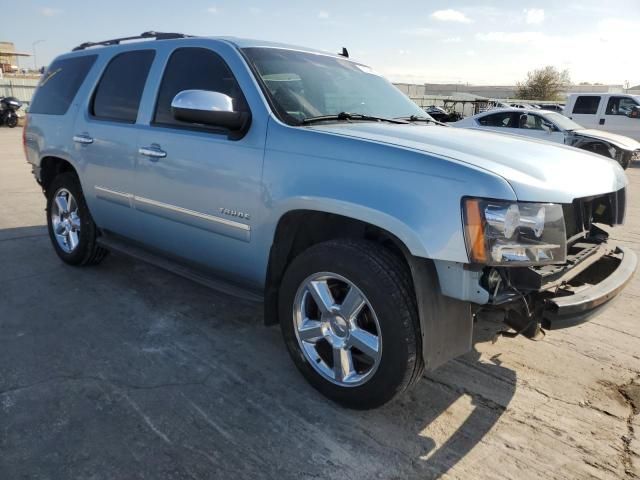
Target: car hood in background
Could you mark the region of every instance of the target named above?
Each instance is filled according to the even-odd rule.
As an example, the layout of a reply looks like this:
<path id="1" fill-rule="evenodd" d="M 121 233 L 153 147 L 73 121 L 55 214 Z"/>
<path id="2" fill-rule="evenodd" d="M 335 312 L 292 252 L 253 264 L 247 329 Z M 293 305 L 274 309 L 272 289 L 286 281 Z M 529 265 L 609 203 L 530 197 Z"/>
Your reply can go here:
<path id="1" fill-rule="evenodd" d="M 306 127 L 314 131 L 392 145 L 455 161 L 466 163 L 491 172 L 504 178 L 513 188 L 519 200 L 528 201 L 568 203 L 577 198 L 616 191 L 627 184 L 626 176 L 617 162 L 598 155 L 573 148 L 525 138 L 521 136 L 466 129 L 419 124 L 399 125 L 384 123 L 356 122 L 352 123 L 326 124 Z"/>
<path id="2" fill-rule="evenodd" d="M 570 132 L 576 134 L 606 141 L 623 148 L 634 151 L 640 149 L 640 142 L 637 141 L 629 137 L 612 133 L 605 131 L 593 129 L 577 129 Z"/>

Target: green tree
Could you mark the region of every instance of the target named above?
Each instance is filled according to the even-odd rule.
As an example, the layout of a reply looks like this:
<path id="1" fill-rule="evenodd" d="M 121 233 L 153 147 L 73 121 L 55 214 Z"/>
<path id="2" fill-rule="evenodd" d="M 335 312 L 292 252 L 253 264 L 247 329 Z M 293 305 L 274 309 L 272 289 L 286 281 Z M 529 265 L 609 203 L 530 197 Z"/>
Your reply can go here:
<path id="1" fill-rule="evenodd" d="M 568 89 L 571 84 L 570 78 L 568 70 L 559 70 L 552 66 L 547 66 L 543 68 L 528 72 L 527 79 L 523 82 L 518 82 L 516 88 L 516 98 L 534 100 L 560 100 L 560 93 Z"/>

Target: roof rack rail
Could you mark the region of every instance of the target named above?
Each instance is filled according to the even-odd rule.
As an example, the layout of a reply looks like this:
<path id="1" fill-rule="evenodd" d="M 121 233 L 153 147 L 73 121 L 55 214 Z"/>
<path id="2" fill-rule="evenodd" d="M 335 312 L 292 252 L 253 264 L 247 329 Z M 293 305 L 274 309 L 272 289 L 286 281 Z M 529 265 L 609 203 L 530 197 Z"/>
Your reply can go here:
<path id="1" fill-rule="evenodd" d="M 180 33 L 157 32 L 153 31 L 147 31 L 137 36 L 125 37 L 108 40 L 97 42 L 86 42 L 72 49 L 72 51 L 76 51 L 85 49 L 96 46 L 104 46 L 117 45 L 124 41 L 143 39 L 151 39 L 160 40 L 192 37 L 193 36 Z"/>

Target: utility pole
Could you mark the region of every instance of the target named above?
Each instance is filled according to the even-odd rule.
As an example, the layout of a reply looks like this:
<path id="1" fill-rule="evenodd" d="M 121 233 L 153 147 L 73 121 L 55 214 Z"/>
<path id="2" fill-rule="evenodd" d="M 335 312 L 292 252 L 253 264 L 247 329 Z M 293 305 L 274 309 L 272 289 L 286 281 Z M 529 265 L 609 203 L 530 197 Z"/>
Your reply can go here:
<path id="1" fill-rule="evenodd" d="M 34 70 L 38 70 L 37 64 L 36 53 L 36 45 L 45 41 L 46 40 L 40 39 L 42 40 L 38 40 L 32 43 L 32 49 L 34 66 Z"/>

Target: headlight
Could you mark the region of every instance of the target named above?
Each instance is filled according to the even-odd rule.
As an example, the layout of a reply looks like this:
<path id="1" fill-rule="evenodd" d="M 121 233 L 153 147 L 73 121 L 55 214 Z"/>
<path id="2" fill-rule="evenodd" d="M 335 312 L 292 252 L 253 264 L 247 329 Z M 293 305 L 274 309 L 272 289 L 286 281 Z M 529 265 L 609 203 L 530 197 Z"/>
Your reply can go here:
<path id="1" fill-rule="evenodd" d="M 465 198 L 463 202 L 463 216 L 466 246 L 469 258 L 472 262 L 490 265 L 508 265 L 519 266 L 553 264 L 560 264 L 566 262 L 566 234 L 562 208 L 560 204 L 515 202 L 472 198 Z"/>

